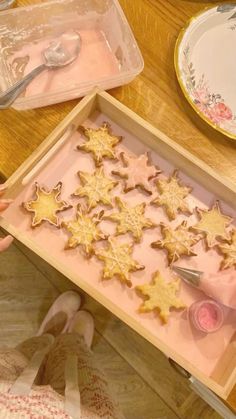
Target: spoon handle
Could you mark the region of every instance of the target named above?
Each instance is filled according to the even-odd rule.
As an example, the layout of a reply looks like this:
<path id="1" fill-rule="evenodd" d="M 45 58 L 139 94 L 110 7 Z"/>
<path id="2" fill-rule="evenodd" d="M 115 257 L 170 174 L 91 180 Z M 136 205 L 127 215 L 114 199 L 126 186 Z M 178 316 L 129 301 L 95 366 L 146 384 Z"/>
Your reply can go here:
<path id="1" fill-rule="evenodd" d="M 23 78 L 17 82 L 12 86 L 9 88 L 4 92 L 0 94 L 0 110 L 9 108 L 10 106 L 16 99 L 26 88 L 35 77 L 47 68 L 46 64 L 41 64 L 43 65 L 38 66 Z"/>

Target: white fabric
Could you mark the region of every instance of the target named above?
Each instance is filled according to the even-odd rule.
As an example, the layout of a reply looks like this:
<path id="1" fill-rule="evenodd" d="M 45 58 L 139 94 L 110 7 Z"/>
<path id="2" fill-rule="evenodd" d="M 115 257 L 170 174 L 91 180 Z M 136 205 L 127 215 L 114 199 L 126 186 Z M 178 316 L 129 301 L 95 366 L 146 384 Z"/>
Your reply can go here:
<path id="1" fill-rule="evenodd" d="M 12 387 L 10 391 L 11 394 L 20 395 L 27 395 L 29 394 L 36 377 L 36 376 L 43 361 L 45 357 L 51 348 L 52 344 L 50 345 L 49 345 L 45 348 L 41 350 L 35 352 L 27 367 L 24 369 L 22 373 L 15 382 Z M 53 338 L 52 343 L 55 342 Z"/>
<path id="2" fill-rule="evenodd" d="M 77 369 L 77 357 L 72 355 L 68 357 L 65 367 L 65 381 L 66 385 L 65 394 L 65 398 L 57 393 L 49 386 L 32 386 L 41 365 L 45 357 L 50 350 L 55 339 L 52 337 L 51 342 L 43 349 L 36 351 L 33 355 L 31 360 L 14 383 L 5 381 L 0 382 L 0 419 L 52 419 L 56 418 L 65 419 L 80 419 L 80 396 L 78 384 Z"/>
<path id="3" fill-rule="evenodd" d="M 81 419 L 80 396 L 79 388 L 78 384 L 77 365 L 78 363 L 76 355 L 69 355 L 66 361 L 65 368 L 65 381 L 66 385 L 65 390 L 65 409 L 67 413 L 71 415 L 75 419 Z"/>
<path id="4" fill-rule="evenodd" d="M 11 394 L 9 391 L 13 383 L 5 382 L 0 382 L 0 419 L 74 419 L 65 412 L 64 405 L 64 398 L 57 393 L 49 386 L 33 386 L 33 387 L 29 394 L 24 396 Z"/>

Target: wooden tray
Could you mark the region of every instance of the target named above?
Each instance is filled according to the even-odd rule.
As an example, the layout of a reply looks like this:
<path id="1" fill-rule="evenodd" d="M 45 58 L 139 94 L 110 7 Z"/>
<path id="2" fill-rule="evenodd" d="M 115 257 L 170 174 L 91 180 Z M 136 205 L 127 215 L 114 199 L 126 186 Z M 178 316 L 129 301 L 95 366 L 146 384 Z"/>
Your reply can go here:
<path id="1" fill-rule="evenodd" d="M 36 180 L 48 187 L 54 186 L 60 179 L 63 183 L 63 198 L 71 200 L 74 205 L 78 202 L 78 198 L 71 198 L 71 193 L 79 186 L 78 170 L 94 171 L 93 160 L 89 154 L 76 151 L 76 146 L 82 139 L 77 130 L 79 124 L 98 126 L 105 120 L 111 123 L 113 131 L 116 135 L 123 135 L 124 139 L 119 148 L 138 155 L 150 149 L 152 160 L 162 169 L 165 175 L 171 173 L 175 167 L 181 169 L 180 176 L 184 183 L 194 188 L 189 201 L 190 206 L 208 207 L 217 197 L 221 200 L 223 211 L 236 218 L 236 187 L 225 179 L 219 176 L 210 168 L 117 101 L 107 93 L 97 91 L 84 98 L 11 177 L 7 182 L 9 188 L 6 197 L 14 198 L 14 203 L 4 213 L 0 219 L 1 226 L 107 308 L 117 316 L 221 397 L 226 398 L 236 382 L 236 311 L 231 310 L 223 327 L 212 335 L 200 336 L 190 328 L 185 312 L 172 311 L 168 324 L 163 326 L 155 313 L 139 314 L 138 309 L 142 301 L 134 290 L 124 286 L 116 279 L 101 281 L 102 263 L 94 257 L 88 261 L 84 259 L 79 249 L 63 251 L 68 237 L 64 231 L 45 224 L 35 229 L 30 228 L 31 217 L 21 207 L 21 202 L 32 198 L 34 189 L 33 185 Z M 134 258 L 146 266 L 145 270 L 132 274 L 133 286 L 151 281 L 151 273 L 160 270 L 167 279 L 171 278 L 165 252 L 152 249 L 149 244 L 160 237 L 159 228 L 145 231 L 143 241 L 134 247 Z M 210 273 L 218 269 L 220 258 L 214 249 L 205 253 L 203 243 L 199 242 L 195 248 L 198 256 L 184 261 L 184 265 L 205 270 Z M 202 297 L 202 293 L 182 283 L 180 295 L 188 306 L 194 301 Z M 156 222 L 168 222 L 163 209 L 148 205 L 146 214 Z M 149 203 L 151 198 L 136 190 L 121 197 L 126 201 L 132 203 L 145 201 Z M 108 160 L 104 165 L 107 173 L 111 171 L 117 163 Z M 64 213 L 62 218 L 69 219 L 74 215 L 73 209 Z M 195 214 L 188 218 L 190 224 L 196 222 Z M 121 184 L 114 190 L 114 194 L 121 194 Z M 181 215 L 172 224 L 177 224 L 186 217 Z M 114 232 L 114 224 L 110 223 L 109 232 Z M 131 240 L 127 235 L 119 240 Z"/>

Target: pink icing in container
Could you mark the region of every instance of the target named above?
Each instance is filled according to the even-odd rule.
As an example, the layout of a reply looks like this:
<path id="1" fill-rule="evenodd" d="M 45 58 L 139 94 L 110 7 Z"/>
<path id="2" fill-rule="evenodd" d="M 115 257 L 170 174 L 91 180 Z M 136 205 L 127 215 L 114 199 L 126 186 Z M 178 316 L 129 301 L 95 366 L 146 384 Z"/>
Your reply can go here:
<path id="1" fill-rule="evenodd" d="M 205 299 L 205 300 L 198 301 L 192 304 L 189 309 L 189 319 L 195 328 L 203 332 L 207 333 L 211 333 L 219 330 L 223 323 L 224 319 L 224 314 L 222 306 L 214 300 L 210 300 Z"/>
<path id="2" fill-rule="evenodd" d="M 13 107 L 17 109 L 27 109 L 45 106 L 83 96 L 91 91 L 96 86 L 103 90 L 110 89 L 128 83 L 143 70 L 143 59 L 131 30 L 123 12 L 117 0 L 53 0 L 53 1 L 15 9 L 0 13 L 0 92 L 2 92 L 43 62 L 42 51 L 49 45 L 50 41 L 57 39 L 61 34 L 69 30 L 74 30 L 80 33 L 81 41 L 81 48 L 80 53 L 75 61 L 66 67 L 55 70 L 47 70 L 42 73 L 29 85 L 24 93 L 14 102 Z"/>

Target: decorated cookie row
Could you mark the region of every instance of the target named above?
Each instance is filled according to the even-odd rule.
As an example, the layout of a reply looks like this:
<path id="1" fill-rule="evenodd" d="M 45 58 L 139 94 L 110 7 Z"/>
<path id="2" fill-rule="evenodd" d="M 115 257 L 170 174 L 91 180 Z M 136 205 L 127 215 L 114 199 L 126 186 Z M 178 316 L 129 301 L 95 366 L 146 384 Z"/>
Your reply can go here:
<path id="1" fill-rule="evenodd" d="M 182 256 L 194 256 L 193 246 L 205 235 L 207 246 L 211 247 L 217 244 L 217 237 L 230 241 L 218 243 L 218 248 L 224 256 L 221 267 L 223 269 L 236 265 L 236 256 L 235 252 L 236 242 L 236 231 L 234 230 L 231 236 L 231 240 L 226 228 L 233 219 L 221 213 L 218 201 L 215 204 L 210 210 L 198 210 L 200 217 L 200 221 L 195 225 L 189 228 L 186 220 L 175 228 L 160 222 L 162 239 L 151 244 L 152 248 L 164 249 L 167 251 L 169 264 L 172 264 Z M 66 246 L 68 248 L 74 248 L 81 244 L 86 255 L 90 256 L 93 252 L 93 243 L 102 239 L 107 239 L 106 235 L 101 231 L 98 224 L 102 220 L 108 219 L 117 223 L 116 232 L 117 235 L 131 232 L 136 243 L 141 241 L 144 228 L 152 228 L 158 226 L 150 219 L 145 217 L 145 203 L 138 204 L 134 206 L 130 206 L 118 197 L 115 200 L 119 211 L 106 215 L 103 210 L 98 214 L 90 215 L 78 205 L 75 219 L 60 223 L 71 235 Z M 24 208 L 33 213 L 32 227 L 35 227 L 46 221 L 58 227 L 60 226 L 59 219 L 57 213 L 72 207 L 67 202 L 60 200 L 59 196 L 61 191 L 62 184 L 60 181 L 51 191 L 47 191 L 36 183 L 36 199 L 23 203 Z M 89 206 L 93 207 L 95 201 L 91 201 Z M 103 194 L 103 198 L 107 201 L 105 194 Z M 90 180 L 94 181 L 93 176 Z"/>

